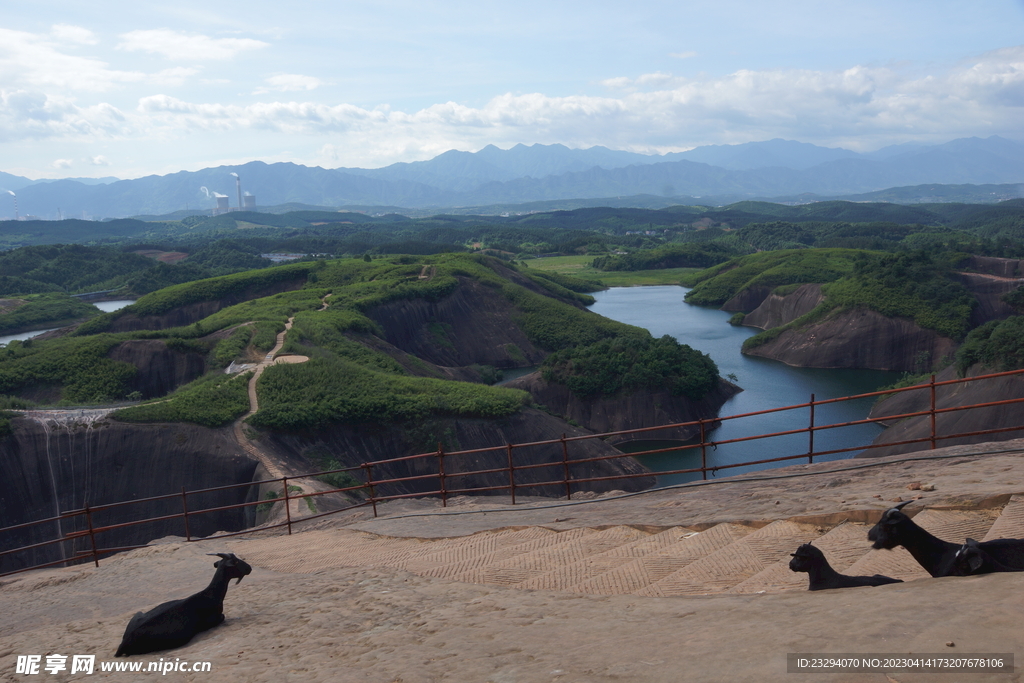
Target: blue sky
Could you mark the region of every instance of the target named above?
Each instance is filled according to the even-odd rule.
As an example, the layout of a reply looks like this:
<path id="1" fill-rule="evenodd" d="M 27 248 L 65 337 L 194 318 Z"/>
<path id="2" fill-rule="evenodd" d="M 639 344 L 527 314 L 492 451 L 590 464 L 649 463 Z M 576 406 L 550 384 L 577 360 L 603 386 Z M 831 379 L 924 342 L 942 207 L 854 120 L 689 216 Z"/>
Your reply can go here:
<path id="1" fill-rule="evenodd" d="M 957 137 L 998 135 L 1024 140 L 1024 0 L 866 2 L 857 0 L 672 2 L 437 2 L 393 0 L 370 2 L 147 2 L 38 0 L 5 7 L 0 29 L 0 170 L 34 178 L 115 176 L 125 178 L 258 160 L 312 165 L 375 167 L 430 158 L 446 150 L 539 143 L 663 153 L 709 144 L 733 144 L 779 137 L 864 151 L 906 142 L 940 143 Z"/>

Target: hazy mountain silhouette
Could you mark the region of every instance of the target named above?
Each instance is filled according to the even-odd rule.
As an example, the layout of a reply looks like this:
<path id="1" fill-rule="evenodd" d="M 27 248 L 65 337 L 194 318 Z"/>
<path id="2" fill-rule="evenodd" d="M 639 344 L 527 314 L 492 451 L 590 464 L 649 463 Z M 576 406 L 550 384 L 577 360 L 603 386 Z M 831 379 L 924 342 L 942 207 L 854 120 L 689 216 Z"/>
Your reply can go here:
<path id="1" fill-rule="evenodd" d="M 659 157 L 597 147 L 581 150 L 558 145 L 518 145 L 506 151 L 491 145 L 473 153 L 452 150 L 427 161 L 395 164 L 377 169 L 326 169 L 295 164 L 257 162 L 91 185 L 77 180 L 35 181 L 0 172 L 0 189 L 16 190 L 21 216 L 31 214 L 46 218 L 66 217 L 116 217 L 214 208 L 213 192 L 228 195 L 230 207 L 238 206 L 234 172 L 240 176 L 243 190 L 256 196 L 257 208 L 291 203 L 319 206 L 386 205 L 414 208 L 442 208 L 640 195 L 672 197 L 779 197 L 806 194 L 835 197 L 876 192 L 890 188 L 931 184 L 974 185 L 1024 182 L 1024 144 L 993 136 L 985 139 L 966 138 L 939 145 L 898 145 L 867 154 L 779 139 L 731 146 L 707 146 Z M 0 217 L 14 212 L 0 203 Z"/>

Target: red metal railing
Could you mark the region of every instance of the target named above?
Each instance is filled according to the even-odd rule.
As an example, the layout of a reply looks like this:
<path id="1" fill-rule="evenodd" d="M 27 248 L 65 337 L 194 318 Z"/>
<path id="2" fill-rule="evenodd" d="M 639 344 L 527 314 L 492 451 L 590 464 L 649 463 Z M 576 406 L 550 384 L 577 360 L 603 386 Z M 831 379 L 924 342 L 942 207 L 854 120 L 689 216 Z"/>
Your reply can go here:
<path id="1" fill-rule="evenodd" d="M 563 487 L 567 498 L 571 497 L 573 485 L 657 476 L 700 473 L 705 480 L 709 472 L 797 460 L 874 448 L 926 443 L 933 450 L 943 440 L 1024 430 L 1024 415 L 1012 426 L 941 435 L 936 432 L 936 416 L 959 411 L 1022 403 L 1024 398 L 938 408 L 936 388 L 1017 375 L 1024 369 L 938 382 L 933 374 L 927 384 L 816 401 L 812 393 L 810 402 L 735 415 L 659 426 L 522 443 L 446 452 L 440 443 L 436 451 L 364 463 L 354 466 L 290 477 L 186 491 L 95 506 L 64 512 L 59 515 L 0 529 L 0 548 L 16 532 L 55 523 L 62 529 L 64 520 L 74 520 L 75 531 L 60 531 L 58 537 L 0 551 L 0 558 L 59 544 L 61 559 L 31 563 L 0 575 L 89 560 L 97 564 L 102 556 L 145 546 L 141 545 L 104 546 L 96 540 L 100 534 L 141 525 L 180 519 L 186 542 L 194 541 L 191 521 L 202 515 L 284 503 L 284 521 L 224 534 L 218 534 L 218 538 L 284 528 L 290 533 L 298 520 L 292 518 L 291 501 L 305 501 L 313 512 L 317 497 L 341 493 L 355 499 L 351 505 L 300 517 L 303 522 L 361 507 L 371 506 L 376 517 L 378 502 L 439 495 L 443 507 L 450 496 L 507 491 L 514 506 L 518 490 L 546 487 Z M 620 453 L 571 459 L 569 455 L 571 443 L 614 437 L 635 437 L 678 428 L 697 428 L 700 442 L 682 447 L 701 449 L 701 466 L 655 472 L 645 471 L 599 476 L 571 477 L 571 466 L 676 451 L 682 446 L 654 449 L 626 455 Z M 815 432 L 929 415 L 930 429 L 927 436 L 899 441 L 815 451 Z M 815 424 L 815 408 L 830 404 L 910 391 L 929 391 L 929 409 L 920 411 L 823 425 Z M 809 436 L 807 451 L 783 456 L 708 466 L 706 448 L 805 433 Z M 809 410 L 809 426 L 802 428 L 709 442 L 707 428 L 730 420 L 803 409 Z M 282 497 L 204 508 L 189 507 L 189 498 L 202 494 L 265 486 L 281 485 Z M 152 517 L 96 526 L 95 516 L 120 507 L 180 499 L 181 511 Z M 361 474 L 363 481 L 351 486 L 294 494 L 289 491 L 289 482 L 340 473 Z M 547 462 L 515 464 L 514 450 L 557 445 L 561 457 Z M 399 465 L 435 460 L 437 472 L 378 478 L 373 473 Z M 495 467 L 458 472 L 445 465 L 458 457 L 491 453 Z M 459 478 L 507 474 L 507 483 L 467 487 L 451 486 Z M 559 477 L 537 481 L 517 480 L 516 474 L 545 468 L 558 469 Z M 407 487 L 436 479 L 436 489 L 381 494 L 381 487 Z M 73 551 L 74 543 L 88 538 L 87 550 Z M 70 541 L 73 549 L 69 557 L 65 547 Z"/>

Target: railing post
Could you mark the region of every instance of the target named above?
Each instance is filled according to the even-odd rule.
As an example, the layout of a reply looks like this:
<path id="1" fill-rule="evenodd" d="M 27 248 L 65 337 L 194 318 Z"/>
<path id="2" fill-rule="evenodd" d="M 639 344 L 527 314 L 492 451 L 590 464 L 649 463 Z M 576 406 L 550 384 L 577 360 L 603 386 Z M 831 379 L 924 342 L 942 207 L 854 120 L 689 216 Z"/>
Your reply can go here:
<path id="1" fill-rule="evenodd" d="M 368 463 L 364 463 L 363 466 L 366 471 L 366 484 L 370 493 L 370 499 L 375 519 L 377 516 L 377 508 L 376 503 L 375 488 L 372 482 L 372 473 L 371 471 L 372 465 Z"/>
<path id="2" fill-rule="evenodd" d="M 282 482 L 284 494 L 284 503 L 285 507 L 288 533 L 290 536 L 292 532 L 290 509 L 287 480 L 287 476 L 282 476 Z"/>
<path id="3" fill-rule="evenodd" d="M 509 486 L 511 494 L 511 501 L 512 505 L 516 505 L 515 491 L 514 472 L 513 457 L 512 453 L 513 447 L 511 443 L 507 443 L 508 468 L 509 476 Z"/>
<path id="4" fill-rule="evenodd" d="M 935 413 L 936 407 L 936 393 L 935 382 L 936 378 L 935 374 L 931 374 L 930 379 L 930 417 L 931 439 L 931 449 L 936 449 L 936 417 Z"/>
<path id="5" fill-rule="evenodd" d="M 91 512 L 87 502 L 84 507 L 87 523 L 87 525 L 92 551 L 95 566 L 98 567 L 98 554 L 94 534 L 94 529 L 91 518 Z"/>
<path id="6" fill-rule="evenodd" d="M 815 410 L 814 406 L 815 398 L 815 394 L 812 392 L 810 399 L 810 413 L 809 436 L 808 462 L 813 464 L 814 442 L 814 426 Z"/>
<path id="7" fill-rule="evenodd" d="M 439 482 L 442 501 L 442 507 L 446 507 L 447 494 L 446 489 L 444 463 L 444 452 L 442 443 L 438 441 L 438 449 L 437 453 L 439 470 Z"/>
<path id="8" fill-rule="evenodd" d="M 564 432 L 561 437 L 561 441 L 563 454 L 563 458 L 564 480 L 567 500 L 571 500 L 570 476 L 568 460 L 568 455 L 566 437 Z"/>
<path id="9" fill-rule="evenodd" d="M 190 528 L 188 518 L 188 510 L 187 505 L 186 490 L 183 485 L 181 489 L 182 495 L 182 503 L 184 519 L 184 525 L 186 534 L 186 538 L 187 542 L 191 542 L 190 533 Z"/>
<path id="10" fill-rule="evenodd" d="M 705 423 L 703 418 L 699 419 L 700 431 L 701 450 L 702 468 L 702 476 L 705 481 L 707 478 L 706 445 L 706 436 Z"/>

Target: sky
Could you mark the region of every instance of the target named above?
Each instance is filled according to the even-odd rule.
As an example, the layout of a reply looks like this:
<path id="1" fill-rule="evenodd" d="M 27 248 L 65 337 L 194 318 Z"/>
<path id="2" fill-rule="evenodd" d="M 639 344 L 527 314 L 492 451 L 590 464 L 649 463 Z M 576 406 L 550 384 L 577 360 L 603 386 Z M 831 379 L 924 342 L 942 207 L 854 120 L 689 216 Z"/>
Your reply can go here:
<path id="1" fill-rule="evenodd" d="M 450 149 L 476 151 L 484 147 L 559 143 L 576 148 L 596 146 L 658 155 L 710 144 L 732 144 L 781 138 L 864 152 L 907 142 L 935 144 L 962 137 L 997 135 L 1024 142 L 1024 0 L 845 0 L 659 0 L 582 2 L 457 0 L 290 1 L 152 2 L 36 0 L 5 6 L 0 27 L 0 171 L 33 178 L 106 177 L 129 178 L 259 160 L 316 166 L 372 168 L 431 158 Z"/>

